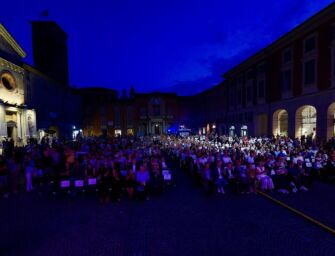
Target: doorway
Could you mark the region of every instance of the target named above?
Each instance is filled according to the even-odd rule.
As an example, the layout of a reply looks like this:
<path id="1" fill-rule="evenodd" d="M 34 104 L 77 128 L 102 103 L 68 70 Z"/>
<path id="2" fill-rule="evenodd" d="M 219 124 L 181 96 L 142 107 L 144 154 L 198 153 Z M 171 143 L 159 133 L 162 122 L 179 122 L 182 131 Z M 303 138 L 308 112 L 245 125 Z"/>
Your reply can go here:
<path id="1" fill-rule="evenodd" d="M 8 121 L 7 124 L 7 137 L 12 139 L 15 140 L 16 140 L 17 136 L 16 132 L 17 128 L 16 130 L 17 126 L 16 123 L 13 121 Z"/>
<path id="2" fill-rule="evenodd" d="M 153 127 L 154 129 L 154 135 L 160 135 L 161 133 L 161 129 L 160 124 L 156 123 L 155 123 Z"/>

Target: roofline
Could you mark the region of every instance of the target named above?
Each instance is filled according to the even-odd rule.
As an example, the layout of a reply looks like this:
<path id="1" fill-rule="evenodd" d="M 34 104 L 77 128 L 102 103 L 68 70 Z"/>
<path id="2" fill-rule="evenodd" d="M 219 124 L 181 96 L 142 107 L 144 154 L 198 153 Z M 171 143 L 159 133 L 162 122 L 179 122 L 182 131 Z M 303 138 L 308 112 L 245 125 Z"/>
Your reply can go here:
<path id="1" fill-rule="evenodd" d="M 26 57 L 26 53 L 15 40 L 9 32 L 4 26 L 1 22 L 0 25 L 0 35 L 2 35 L 8 42 L 13 48 L 21 58 L 25 58 Z"/>
<path id="2" fill-rule="evenodd" d="M 310 17 L 294 28 L 279 38 L 251 56 L 229 70 L 222 75 L 222 77 L 226 78 L 246 69 L 247 69 L 256 62 L 260 61 L 276 50 L 286 45 L 295 40 L 301 36 L 301 34 L 306 33 L 306 30 L 310 31 L 316 29 L 319 25 L 318 21 L 324 21 L 322 22 L 328 21 L 334 18 L 335 8 L 335 2 L 333 2 L 315 14 Z"/>
<path id="3" fill-rule="evenodd" d="M 53 25 L 57 27 L 65 36 L 67 39 L 68 37 L 68 33 L 64 31 L 64 29 L 56 22 L 52 20 L 31 20 L 33 21 L 29 21 L 31 22 L 29 23 L 33 25 L 34 23 L 37 24 L 41 24 L 45 23 L 44 24 L 48 23 Z"/>
<path id="4" fill-rule="evenodd" d="M 22 66 L 24 70 L 35 74 L 48 80 L 58 84 L 60 85 L 64 85 L 68 86 L 72 88 L 69 84 L 63 83 L 59 81 L 58 81 L 51 77 L 45 74 L 39 70 L 37 69 L 33 66 L 27 63 L 23 62 L 23 66 Z"/>
<path id="5" fill-rule="evenodd" d="M 113 89 L 109 88 L 101 87 L 96 87 L 92 86 L 94 87 L 77 87 L 76 89 L 80 91 L 92 91 L 90 90 L 95 91 L 93 90 L 102 91 L 108 91 L 112 92 L 117 93 L 117 91 Z"/>
<path id="6" fill-rule="evenodd" d="M 141 93 L 136 93 L 135 91 L 135 95 L 145 96 L 160 95 L 164 95 L 177 96 L 177 93 L 173 92 L 165 92 L 153 91 L 155 92 Z"/>

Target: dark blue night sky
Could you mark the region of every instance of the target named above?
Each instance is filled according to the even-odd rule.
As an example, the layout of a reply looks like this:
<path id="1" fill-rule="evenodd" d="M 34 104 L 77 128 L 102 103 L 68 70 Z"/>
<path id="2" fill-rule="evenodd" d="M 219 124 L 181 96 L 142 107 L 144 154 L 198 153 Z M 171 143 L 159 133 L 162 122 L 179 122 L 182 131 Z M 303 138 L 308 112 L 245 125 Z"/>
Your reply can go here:
<path id="1" fill-rule="evenodd" d="M 230 68 L 256 51 L 265 46 L 332 2 L 332 0 L 279 0 L 275 1 L 261 0 L 157 0 L 83 0 L 79 1 L 65 0 L 15 0 L 17 1 L 2 1 L 0 20 L 29 55 L 25 61 L 32 63 L 31 31 L 29 21 L 42 19 L 40 14 L 47 9 L 49 13 L 49 19 L 56 21 L 69 35 L 70 84 L 78 87 L 93 86 L 109 87 L 119 90 L 133 85 L 137 91 L 144 92 L 157 90 L 164 91 L 175 91 L 181 95 L 194 94 L 221 82 L 221 75 Z"/>

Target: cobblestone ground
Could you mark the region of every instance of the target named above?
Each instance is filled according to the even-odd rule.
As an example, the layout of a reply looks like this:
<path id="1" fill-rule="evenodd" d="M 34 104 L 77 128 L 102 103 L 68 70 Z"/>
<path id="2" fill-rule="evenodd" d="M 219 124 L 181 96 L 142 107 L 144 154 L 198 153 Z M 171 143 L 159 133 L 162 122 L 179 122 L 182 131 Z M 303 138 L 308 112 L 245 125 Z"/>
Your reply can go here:
<path id="1" fill-rule="evenodd" d="M 227 195 L 204 198 L 202 191 L 183 173 L 176 170 L 176 187 L 164 192 L 160 197 L 143 202 L 130 202 L 125 199 L 119 203 L 101 205 L 96 197 L 81 196 L 61 198 L 55 198 L 45 193 L 41 195 L 36 191 L 31 194 L 21 194 L 7 200 L 0 200 L 0 256 L 11 255 L 15 256 L 26 255 L 46 256 L 61 255 L 81 256 L 90 255 L 131 255 L 135 256 L 154 255 L 297 255 L 334 255 L 335 247 L 335 237 L 322 229 L 261 196 L 250 195 L 240 196 Z M 335 209 L 326 202 L 334 202 L 334 188 L 327 185 L 317 185 L 313 191 L 286 198 L 290 204 L 300 206 L 307 199 L 312 204 L 319 202 L 322 207 L 313 207 L 316 213 L 319 208 L 328 219 L 330 224 L 335 224 L 331 217 Z M 320 194 L 333 191 L 331 196 L 327 194 L 322 200 Z M 322 211 L 332 211 L 326 214 Z"/>
<path id="2" fill-rule="evenodd" d="M 295 194 L 290 194 L 288 195 L 276 193 L 271 194 L 271 196 L 296 209 L 324 224 L 330 227 L 335 230 L 335 220 L 334 216 L 335 212 L 335 185 L 325 183 L 315 182 L 309 192 L 303 192 L 301 191 Z"/>

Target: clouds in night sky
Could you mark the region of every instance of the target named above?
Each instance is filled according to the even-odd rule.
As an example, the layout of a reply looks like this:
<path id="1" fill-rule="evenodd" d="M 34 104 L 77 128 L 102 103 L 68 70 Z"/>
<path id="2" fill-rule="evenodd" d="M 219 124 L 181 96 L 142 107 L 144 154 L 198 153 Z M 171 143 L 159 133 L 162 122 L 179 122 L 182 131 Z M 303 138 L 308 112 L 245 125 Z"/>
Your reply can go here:
<path id="1" fill-rule="evenodd" d="M 39 14 L 45 9 L 49 10 L 50 18 L 59 23 L 69 35 L 69 49 L 70 79 L 72 84 L 78 86 L 104 86 L 120 90 L 134 85 L 137 91 L 175 91 L 183 95 L 199 92 L 222 81 L 221 75 L 236 64 L 267 45 L 318 11 L 330 4 L 333 0 L 285 0 L 269 1 L 257 0 L 253 1 L 239 0 L 232 1 L 224 0 L 168 0 L 141 0 L 82 1 L 20 0 L 16 1 L 8 1 L 2 4 L 8 10 L 16 10 L 15 14 L 9 11 L 3 12 L 0 19 L 28 53 L 27 61 L 32 62 L 31 41 L 29 21 L 38 19 Z"/>

